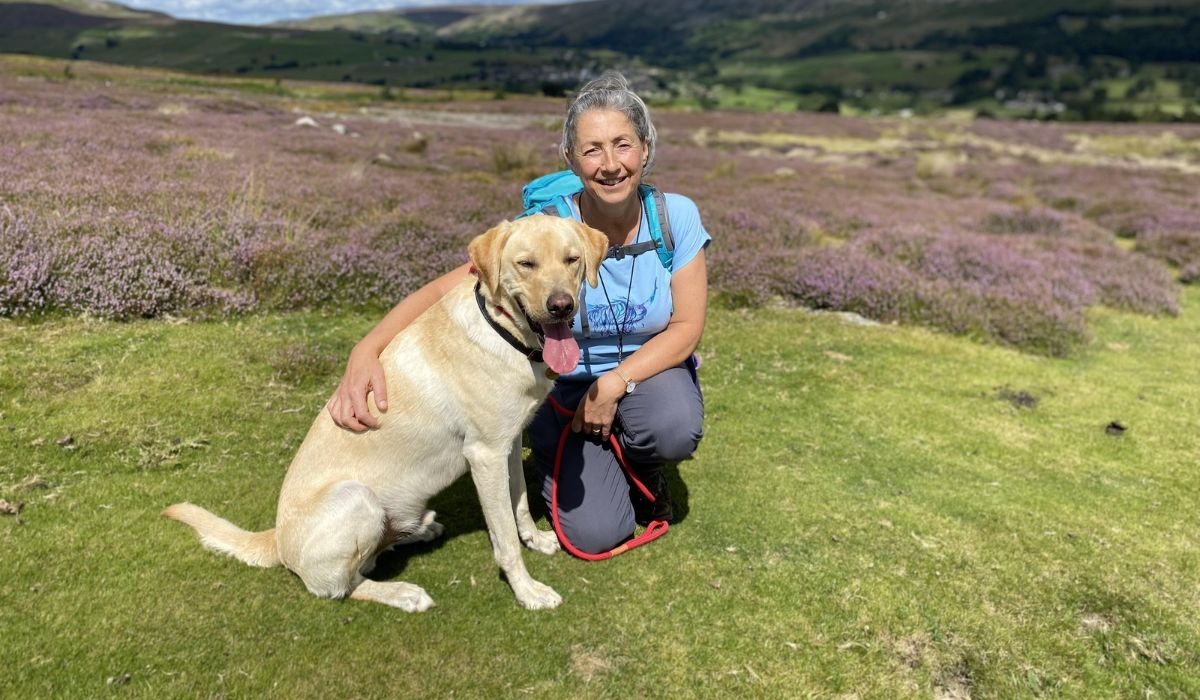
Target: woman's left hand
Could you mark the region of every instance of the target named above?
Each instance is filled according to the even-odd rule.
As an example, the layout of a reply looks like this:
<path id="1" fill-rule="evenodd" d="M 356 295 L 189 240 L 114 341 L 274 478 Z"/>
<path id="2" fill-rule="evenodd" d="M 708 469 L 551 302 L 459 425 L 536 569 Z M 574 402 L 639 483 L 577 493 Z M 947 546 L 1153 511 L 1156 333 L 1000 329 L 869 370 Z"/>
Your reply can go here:
<path id="1" fill-rule="evenodd" d="M 607 439 L 610 433 L 619 399 L 624 395 L 625 385 L 610 373 L 604 373 L 589 388 L 576 409 L 571 428 L 575 432 L 583 432 L 587 436 L 602 440 Z"/>

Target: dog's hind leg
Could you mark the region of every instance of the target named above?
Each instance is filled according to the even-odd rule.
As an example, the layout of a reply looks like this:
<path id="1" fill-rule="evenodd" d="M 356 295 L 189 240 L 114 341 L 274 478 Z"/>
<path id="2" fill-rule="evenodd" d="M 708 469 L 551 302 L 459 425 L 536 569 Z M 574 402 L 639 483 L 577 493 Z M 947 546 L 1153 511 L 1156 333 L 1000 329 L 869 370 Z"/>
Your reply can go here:
<path id="1" fill-rule="evenodd" d="M 444 526 L 436 521 L 436 512 L 431 510 L 424 510 L 420 522 L 412 529 L 399 532 L 391 546 L 433 541 L 444 534 Z"/>
<path id="2" fill-rule="evenodd" d="M 434 601 L 422 588 L 414 584 L 403 582 L 382 582 L 363 578 L 350 594 L 352 599 L 376 602 L 399 608 L 407 612 L 423 612 L 434 606 Z"/>
<path id="3" fill-rule="evenodd" d="M 321 597 L 339 598 L 348 596 L 354 599 L 375 601 L 413 612 L 426 610 L 433 605 L 432 599 L 418 586 L 401 582 L 378 582 L 365 579 L 363 572 L 373 567 L 375 558 L 384 547 L 387 530 L 387 516 L 378 498 L 369 487 L 355 481 L 343 481 L 329 487 L 318 496 L 319 504 L 302 520 L 287 523 L 284 537 L 286 553 L 285 562 L 303 581 L 310 592 Z"/>

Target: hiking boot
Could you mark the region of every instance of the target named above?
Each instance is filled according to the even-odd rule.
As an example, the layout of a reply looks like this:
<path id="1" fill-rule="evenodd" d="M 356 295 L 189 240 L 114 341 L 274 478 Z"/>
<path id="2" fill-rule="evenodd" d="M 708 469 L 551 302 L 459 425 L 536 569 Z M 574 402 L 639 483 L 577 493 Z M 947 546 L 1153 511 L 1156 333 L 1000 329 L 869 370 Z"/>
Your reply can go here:
<path id="1" fill-rule="evenodd" d="M 635 516 L 635 521 L 638 525 L 645 526 L 650 522 L 659 520 L 670 522 L 673 517 L 673 512 L 667 480 L 662 469 L 658 469 L 652 475 L 638 476 L 654 496 L 654 501 L 648 500 L 636 486 L 631 486 L 631 499 Z"/>

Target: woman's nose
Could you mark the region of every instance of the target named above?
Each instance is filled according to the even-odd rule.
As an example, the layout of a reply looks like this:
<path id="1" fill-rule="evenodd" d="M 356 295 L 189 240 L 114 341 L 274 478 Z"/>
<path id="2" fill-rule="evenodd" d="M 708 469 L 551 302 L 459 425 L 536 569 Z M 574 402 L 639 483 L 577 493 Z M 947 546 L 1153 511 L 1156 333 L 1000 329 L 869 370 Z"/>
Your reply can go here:
<path id="1" fill-rule="evenodd" d="M 614 150 L 609 149 L 604 149 L 602 153 L 601 168 L 606 171 L 611 171 L 617 169 L 618 165 Z"/>

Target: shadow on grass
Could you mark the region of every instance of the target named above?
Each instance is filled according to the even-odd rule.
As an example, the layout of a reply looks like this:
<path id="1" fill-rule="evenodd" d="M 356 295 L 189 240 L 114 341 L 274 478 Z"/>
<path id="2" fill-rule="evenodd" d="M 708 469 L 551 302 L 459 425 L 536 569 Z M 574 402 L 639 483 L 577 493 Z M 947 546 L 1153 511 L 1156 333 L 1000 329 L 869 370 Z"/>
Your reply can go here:
<path id="1" fill-rule="evenodd" d="M 670 523 L 675 524 L 683 522 L 689 513 L 689 492 L 686 484 L 683 480 L 679 468 L 679 463 L 672 463 L 665 466 L 664 470 L 672 504 L 673 516 Z"/>
<path id="2" fill-rule="evenodd" d="M 401 545 L 381 554 L 368 578 L 381 581 L 393 580 L 405 569 L 409 560 L 441 549 L 449 539 L 487 529 L 474 485 L 468 473 L 458 479 L 446 489 L 430 500 L 427 507 L 437 513 L 437 521 L 445 527 L 444 535 L 432 541 Z"/>
<path id="3" fill-rule="evenodd" d="M 399 546 L 380 555 L 368 578 L 380 581 L 388 581 L 397 578 L 405 569 L 410 559 L 434 552 L 442 548 L 448 539 L 487 529 L 474 484 L 468 473 L 458 479 L 449 487 L 430 501 L 428 507 L 437 513 L 437 519 L 445 528 L 445 535 L 432 541 Z M 678 524 L 686 518 L 689 511 L 687 486 L 681 477 L 678 464 L 667 464 L 664 471 L 669 487 L 673 510 L 672 524 Z M 549 526 L 549 516 L 546 504 L 540 496 L 541 486 L 536 467 L 528 458 L 524 464 L 531 513 L 535 519 Z"/>

